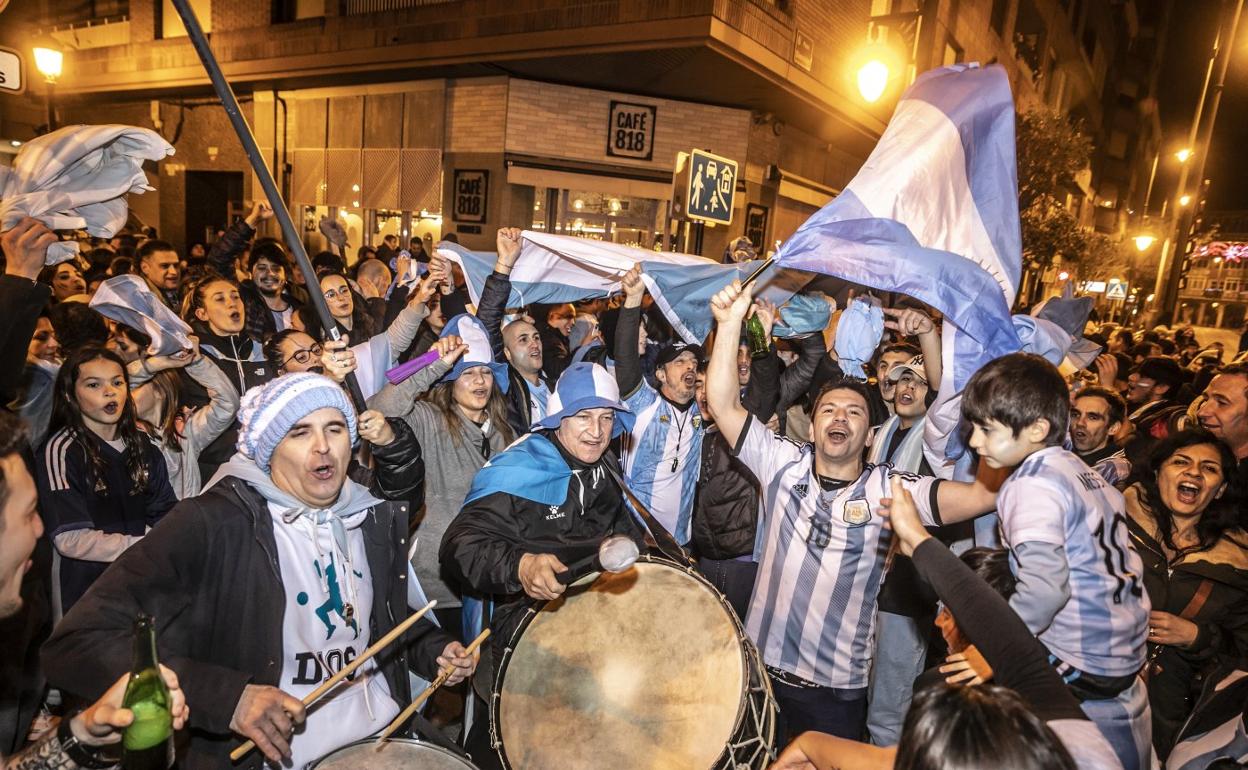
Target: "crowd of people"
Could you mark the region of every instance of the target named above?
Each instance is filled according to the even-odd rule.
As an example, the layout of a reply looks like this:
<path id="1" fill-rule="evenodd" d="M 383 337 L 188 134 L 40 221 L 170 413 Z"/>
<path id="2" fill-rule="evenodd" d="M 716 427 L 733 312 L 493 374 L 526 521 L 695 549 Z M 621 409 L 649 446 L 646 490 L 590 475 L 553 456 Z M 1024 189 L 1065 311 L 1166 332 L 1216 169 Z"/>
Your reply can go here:
<path id="1" fill-rule="evenodd" d="M 1248 672 L 1248 353 L 1200 343 L 1191 327 L 1139 329 L 1088 322 L 1082 336 L 1103 350 L 1083 369 L 1019 352 L 990 361 L 961 390 L 962 437 L 979 464 L 956 481 L 925 442 L 928 411 L 946 386 L 940 315 L 905 296 L 882 310 L 884 330 L 842 323 L 854 293 L 798 295 L 826 314 L 826 326 L 793 333 L 797 304 L 774 305 L 733 281 L 709 302 L 715 328 L 708 340 L 683 341 L 650 297 L 640 264 L 619 277 L 619 292 L 570 304 L 509 307 L 522 233 L 500 229 L 493 271 L 479 292 L 470 292 L 462 268 L 419 242 L 316 254 L 306 276 L 278 240 L 257 235 L 273 212 L 261 202 L 211 244 L 185 253 L 147 233 L 84 242 L 78 258 L 45 267 L 46 250 L 59 236 L 31 218 L 0 235 L 0 398 L 0 642 L 3 646 L 0 752 L 9 768 L 110 767 L 130 713 L 121 707 L 134 616 L 152 614 L 174 706 L 179 768 L 225 767 L 243 737 L 260 749 L 236 766 L 305 766 L 386 726 L 442 670 L 462 703 L 417 731 L 427 740 L 462 745 L 479 768 L 501 767 L 487 705 L 503 654 L 530 608 L 567 594 L 567 574 L 616 534 L 664 549 L 670 541 L 718 591 L 759 653 L 779 712 L 776 768 L 1202 768 L 1248 758 L 1245 701 L 1214 697 Z M 89 304 L 101 285 L 127 274 L 190 327 L 189 347 L 161 353 L 147 331 L 104 316 Z M 301 699 L 431 599 L 437 608 L 311 710 Z M 836 352 L 849 332 L 871 352 L 864 364 Z M 391 380 L 379 374 L 428 354 L 433 362 Z M 466 647 L 484 626 L 493 630 L 480 658 Z M 324 296 L 334 334 L 315 313 L 310 292 Z M 353 403 L 351 379 L 367 402 Z"/>

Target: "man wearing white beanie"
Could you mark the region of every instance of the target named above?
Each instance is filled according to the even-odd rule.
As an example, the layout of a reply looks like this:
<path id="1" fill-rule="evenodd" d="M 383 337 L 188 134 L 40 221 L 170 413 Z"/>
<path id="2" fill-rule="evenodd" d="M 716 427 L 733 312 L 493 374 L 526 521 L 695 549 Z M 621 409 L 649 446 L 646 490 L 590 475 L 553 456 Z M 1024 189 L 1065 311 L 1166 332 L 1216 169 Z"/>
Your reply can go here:
<path id="1" fill-rule="evenodd" d="M 239 735 L 254 739 L 259 749 L 239 767 L 259 767 L 264 758 L 301 767 L 344 745 L 377 732 L 411 699 L 408 668 L 429 679 L 442 665 L 454 665 L 453 683 L 470 675 L 476 664 L 457 640 L 423 618 L 406 635 L 306 712 L 299 700 L 395 626 L 423 596 L 410 573 L 407 558 L 408 504 L 380 499 L 346 476 L 354 445 L 360 436 L 371 442 L 378 463 L 399 462 L 415 443 L 410 431 L 370 410 L 357 417 L 342 388 L 321 374 L 301 373 L 283 376 L 248 392 L 241 403 L 238 453 L 222 466 L 203 495 L 181 501 L 149 535 L 150 541 L 124 554 L 62 623 L 43 651 L 50 681 L 73 687 L 74 694 L 92 698 L 129 667 L 129 623 L 139 611 L 156 616 L 161 659 L 176 671 L 195 707 L 190 740 L 179 766 L 189 769 L 223 766 Z"/>

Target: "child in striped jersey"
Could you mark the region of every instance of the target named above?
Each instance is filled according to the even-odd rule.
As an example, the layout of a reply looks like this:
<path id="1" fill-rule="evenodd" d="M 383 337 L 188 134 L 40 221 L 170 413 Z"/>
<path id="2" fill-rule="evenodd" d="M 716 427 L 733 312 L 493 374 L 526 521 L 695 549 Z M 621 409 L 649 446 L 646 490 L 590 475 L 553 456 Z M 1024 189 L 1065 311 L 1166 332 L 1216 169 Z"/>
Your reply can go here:
<path id="1" fill-rule="evenodd" d="M 1150 766 L 1150 719 L 1146 691 L 1138 674 L 1144 662 L 1149 603 L 1142 586 L 1142 563 L 1129 541 L 1123 496 L 1075 455 L 1061 447 L 1069 416 L 1069 392 L 1057 369 L 1039 356 L 1019 353 L 997 358 L 974 375 L 962 394 L 962 415 L 973 427 L 969 444 L 991 468 L 1013 469 L 997 498 L 1002 542 L 1008 548 L 1019 585 L 1009 604 L 1050 652 L 1051 660 L 1113 747 L 1127 770 Z"/>

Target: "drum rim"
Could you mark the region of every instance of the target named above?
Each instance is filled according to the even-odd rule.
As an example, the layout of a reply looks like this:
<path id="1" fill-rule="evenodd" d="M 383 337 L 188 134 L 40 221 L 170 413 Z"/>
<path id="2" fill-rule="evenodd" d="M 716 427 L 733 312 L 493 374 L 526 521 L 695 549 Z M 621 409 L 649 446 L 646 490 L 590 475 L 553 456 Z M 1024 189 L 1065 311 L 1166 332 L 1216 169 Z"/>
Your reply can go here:
<path id="1" fill-rule="evenodd" d="M 506 757 L 501 734 L 501 687 L 510 663 L 516 643 L 541 611 L 556 599 L 531 603 L 525 611 L 525 616 L 508 640 L 499 660 L 498 668 L 491 691 L 489 714 L 491 745 L 506 770 L 515 770 Z M 704 585 L 718 601 L 742 641 L 752 644 L 741 621 L 724 595 L 692 565 L 683 565 L 673 559 L 644 552 L 636 561 L 670 567 L 686 574 Z M 745 678 L 744 684 L 730 736 L 736 736 L 741 727 L 749 708 L 751 660 L 749 650 L 744 644 L 738 649 Z M 711 766 L 718 767 L 733 748 L 729 741 Z M 770 691 L 765 667 L 759 673 Z M 762 667 L 761 655 L 757 661 Z M 592 582 L 584 586 L 587 591 Z"/>
<path id="2" fill-rule="evenodd" d="M 416 745 L 435 750 L 440 753 L 453 758 L 464 764 L 465 768 L 472 768 L 476 770 L 477 766 L 457 754 L 429 741 L 411 737 L 386 738 L 385 743 L 394 743 Z M 308 770 L 314 770 L 322 765 L 325 760 L 348 749 L 365 744 L 374 744 L 378 741 L 374 736 L 360 739 L 344 745 L 319 758 L 315 762 L 308 766 Z"/>

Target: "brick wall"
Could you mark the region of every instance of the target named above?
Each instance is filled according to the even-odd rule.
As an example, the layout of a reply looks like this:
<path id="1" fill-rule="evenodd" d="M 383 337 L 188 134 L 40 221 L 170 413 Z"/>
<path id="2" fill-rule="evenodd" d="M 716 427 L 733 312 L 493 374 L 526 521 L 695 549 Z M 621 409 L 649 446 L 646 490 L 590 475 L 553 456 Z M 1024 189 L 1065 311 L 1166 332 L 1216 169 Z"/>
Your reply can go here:
<path id="1" fill-rule="evenodd" d="M 446 152 L 479 153 L 497 153 L 503 147 L 508 105 L 508 85 L 507 80 L 491 80 L 450 81 L 447 86 L 445 144 Z"/>
<path id="2" fill-rule="evenodd" d="M 511 80 L 507 96 L 506 151 L 515 153 L 671 171 L 677 152 L 698 148 L 733 159 L 744 166 L 751 113 L 742 110 L 521 80 Z M 612 99 L 656 106 L 653 155 L 650 161 L 607 156 L 607 147 L 610 104 Z"/>

